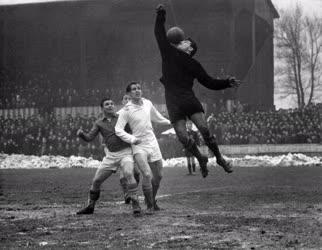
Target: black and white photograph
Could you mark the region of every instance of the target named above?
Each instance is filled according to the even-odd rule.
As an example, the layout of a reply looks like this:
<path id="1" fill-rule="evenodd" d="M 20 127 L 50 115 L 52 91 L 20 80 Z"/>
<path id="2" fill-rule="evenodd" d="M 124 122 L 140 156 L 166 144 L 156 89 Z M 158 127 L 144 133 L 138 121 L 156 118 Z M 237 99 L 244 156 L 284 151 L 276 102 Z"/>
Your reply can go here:
<path id="1" fill-rule="evenodd" d="M 216 249 L 221 250 L 322 249 L 322 0 L 0 0 L 0 249 Z"/>

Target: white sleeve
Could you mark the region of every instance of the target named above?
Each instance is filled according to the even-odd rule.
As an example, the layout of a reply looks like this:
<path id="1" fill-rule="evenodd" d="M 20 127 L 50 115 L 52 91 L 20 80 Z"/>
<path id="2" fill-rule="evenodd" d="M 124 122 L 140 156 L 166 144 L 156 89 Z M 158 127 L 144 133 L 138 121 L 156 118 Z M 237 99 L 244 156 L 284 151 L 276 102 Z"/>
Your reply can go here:
<path id="1" fill-rule="evenodd" d="M 172 124 L 171 123 L 170 121 L 160 114 L 158 110 L 156 109 L 152 103 L 151 101 L 150 103 L 151 107 L 150 111 L 151 115 L 151 121 L 154 122 L 161 124 L 168 125 Z"/>
<path id="2" fill-rule="evenodd" d="M 125 131 L 125 127 L 128 122 L 127 116 L 127 112 L 124 112 L 124 110 L 119 112 L 119 116 L 115 127 L 115 132 L 118 137 L 122 140 L 130 144 L 133 144 L 137 139 L 136 137 L 130 134 Z"/>
<path id="3" fill-rule="evenodd" d="M 110 152 L 107 147 L 108 146 L 104 146 L 104 149 L 105 155 L 108 155 Z"/>

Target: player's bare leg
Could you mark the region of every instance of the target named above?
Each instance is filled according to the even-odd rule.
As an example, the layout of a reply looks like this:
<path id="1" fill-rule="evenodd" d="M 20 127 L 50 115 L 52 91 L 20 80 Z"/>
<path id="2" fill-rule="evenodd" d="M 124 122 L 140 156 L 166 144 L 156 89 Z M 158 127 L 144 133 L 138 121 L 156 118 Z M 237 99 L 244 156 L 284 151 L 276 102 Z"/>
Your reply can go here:
<path id="1" fill-rule="evenodd" d="M 162 176 L 163 169 L 162 160 L 160 160 L 153 162 L 149 163 L 152 173 L 153 177 L 152 178 L 153 199 L 153 207 L 155 211 L 157 211 L 161 210 L 159 206 L 158 207 L 156 197 L 159 187 L 160 187 L 160 183 L 163 175 Z"/>
<path id="2" fill-rule="evenodd" d="M 120 172 L 120 184 L 123 192 L 125 204 L 130 204 L 131 202 L 131 200 L 129 196 L 128 195 L 128 181 L 126 177 L 124 177 L 124 174 L 122 169 Z M 138 185 L 139 185 L 140 179 L 140 172 L 137 166 L 134 166 L 134 171 L 133 169 L 134 174 L 134 178 L 137 184 Z"/>
<path id="3" fill-rule="evenodd" d="M 214 136 L 210 134 L 206 121 L 204 114 L 204 113 L 199 112 L 201 113 L 196 113 L 191 116 L 190 118 L 191 120 L 196 126 L 200 132 L 206 144 L 209 148 L 214 154 L 217 160 L 217 164 L 221 166 L 227 173 L 231 173 L 233 172 L 231 164 L 224 159 L 220 152 L 218 145 Z"/>
<path id="4" fill-rule="evenodd" d="M 122 189 L 124 197 L 125 204 L 130 204 L 131 201 L 127 194 L 128 192 L 128 182 L 126 178 L 125 178 L 123 173 L 121 169 L 120 174 L 120 185 Z"/>
<path id="5" fill-rule="evenodd" d="M 154 213 L 153 202 L 153 197 L 152 178 L 152 172 L 148 163 L 146 154 L 142 153 L 138 153 L 134 156 L 136 163 L 137 163 L 142 175 L 142 187 L 143 193 L 145 197 L 145 201 L 147 206 L 146 214 L 152 214 Z"/>
<path id="6" fill-rule="evenodd" d="M 94 213 L 95 205 L 100 195 L 100 187 L 103 182 L 114 173 L 112 172 L 114 171 L 110 170 L 98 169 L 95 174 L 90 191 L 89 192 L 89 198 L 87 207 L 84 208 L 77 212 L 78 215 L 91 214 L 93 214 Z"/>
<path id="7" fill-rule="evenodd" d="M 141 213 L 141 207 L 140 207 L 137 193 L 138 189 L 138 185 L 135 178 L 134 177 L 134 167 L 133 162 L 129 161 L 130 162 L 124 162 L 122 166 L 121 165 L 121 170 L 123 173 L 125 179 L 126 177 L 127 187 L 127 191 L 126 195 L 125 200 L 130 200 L 132 203 L 133 214 L 136 215 L 140 215 Z"/>
<path id="8" fill-rule="evenodd" d="M 174 128 L 179 140 L 187 150 L 191 152 L 197 159 L 199 163 L 201 172 L 203 177 L 207 177 L 208 173 L 207 165 L 208 161 L 208 157 L 201 154 L 201 153 L 196 143 L 193 139 L 189 138 L 186 127 L 186 121 L 184 120 L 177 120 L 173 125 Z"/>
<path id="9" fill-rule="evenodd" d="M 139 185 L 140 181 L 140 171 L 135 163 L 134 168 L 134 177 L 138 185 Z"/>

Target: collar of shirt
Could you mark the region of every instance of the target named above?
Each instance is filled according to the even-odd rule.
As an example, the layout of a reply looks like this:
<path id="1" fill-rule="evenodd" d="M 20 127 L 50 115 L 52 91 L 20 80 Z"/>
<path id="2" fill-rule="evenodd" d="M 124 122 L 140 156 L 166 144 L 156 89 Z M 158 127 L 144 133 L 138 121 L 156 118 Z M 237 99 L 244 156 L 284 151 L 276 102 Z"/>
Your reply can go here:
<path id="1" fill-rule="evenodd" d="M 109 121 L 109 123 L 112 119 L 117 118 L 117 114 L 115 113 L 109 115 L 105 115 L 103 112 L 103 117 L 100 119 L 103 121 Z"/>
<path id="2" fill-rule="evenodd" d="M 126 104 L 125 105 L 122 109 L 125 111 L 134 110 L 142 109 L 145 105 L 144 106 L 145 102 L 146 99 L 145 98 L 141 98 L 141 104 L 137 104 L 132 102 L 133 101 L 130 101 Z"/>
<path id="3" fill-rule="evenodd" d="M 136 106 L 143 106 L 144 102 L 144 98 L 141 98 L 139 102 L 140 103 L 134 103 L 132 100 L 128 103 Z"/>

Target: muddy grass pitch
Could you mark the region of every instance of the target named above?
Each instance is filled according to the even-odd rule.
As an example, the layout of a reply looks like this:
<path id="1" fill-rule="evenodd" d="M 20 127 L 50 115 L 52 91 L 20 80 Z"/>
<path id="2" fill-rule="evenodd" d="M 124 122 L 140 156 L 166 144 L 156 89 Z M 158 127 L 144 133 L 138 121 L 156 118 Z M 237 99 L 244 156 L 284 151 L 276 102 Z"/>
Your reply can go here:
<path id="1" fill-rule="evenodd" d="M 233 174 L 227 175 L 220 169 L 211 169 L 210 175 L 204 180 L 198 172 L 193 176 L 186 175 L 187 170 L 183 168 L 165 168 L 163 180 L 157 203 L 164 209 L 153 215 L 146 215 L 136 218 L 132 216 L 131 207 L 123 203 L 117 174 L 105 182 L 100 200 L 94 215 L 78 216 L 74 213 L 85 204 L 88 191 L 95 169 L 0 170 L 2 190 L 0 198 L 0 241 L 1 249 L 41 248 L 54 249 L 171 249 L 322 249 L 322 167 L 298 167 L 272 168 L 260 167 L 258 168 L 236 168 Z"/>

